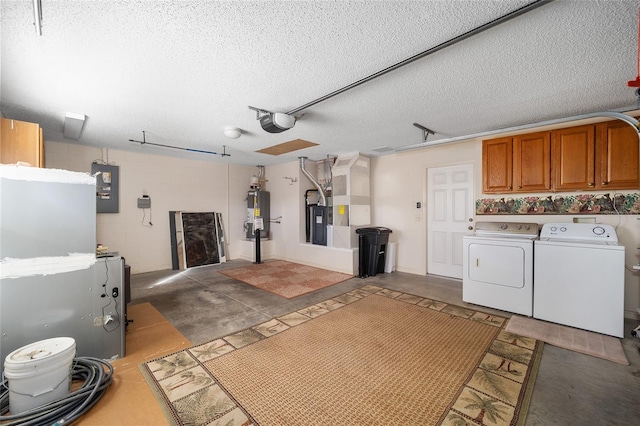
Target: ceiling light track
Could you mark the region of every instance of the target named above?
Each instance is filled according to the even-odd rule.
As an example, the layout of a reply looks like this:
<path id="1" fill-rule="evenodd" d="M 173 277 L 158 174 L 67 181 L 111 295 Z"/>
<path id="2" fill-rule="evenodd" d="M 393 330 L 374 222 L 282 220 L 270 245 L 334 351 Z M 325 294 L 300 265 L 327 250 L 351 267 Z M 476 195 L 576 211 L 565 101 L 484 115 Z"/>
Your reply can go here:
<path id="1" fill-rule="evenodd" d="M 173 146 L 162 144 L 147 142 L 146 139 L 146 132 L 142 130 L 143 136 L 143 141 L 133 140 L 135 139 L 129 139 L 129 142 L 139 143 L 142 145 L 149 145 L 167 148 L 181 150 L 191 152 L 208 154 L 215 155 L 219 155 L 222 157 L 231 156 L 231 154 L 226 153 L 226 146 L 223 145 L 223 153 L 219 153 L 210 151 L 188 148 Z"/>
<path id="2" fill-rule="evenodd" d="M 310 107 L 363 84 L 374 79 L 439 51 L 503 23 L 551 2 L 552 0 L 537 0 L 522 7 L 502 16 L 435 46 L 375 73 L 303 105 L 287 112 L 288 115 L 293 115 Z"/>

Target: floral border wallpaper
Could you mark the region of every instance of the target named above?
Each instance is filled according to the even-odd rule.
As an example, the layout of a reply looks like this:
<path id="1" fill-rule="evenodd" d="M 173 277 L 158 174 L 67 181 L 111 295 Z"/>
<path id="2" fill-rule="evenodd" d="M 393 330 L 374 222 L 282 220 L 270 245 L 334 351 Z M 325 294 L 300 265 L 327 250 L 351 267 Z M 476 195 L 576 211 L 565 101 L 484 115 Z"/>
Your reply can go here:
<path id="1" fill-rule="evenodd" d="M 526 215 L 541 214 L 640 214 L 640 193 L 626 194 L 593 194 L 532 196 L 520 198 L 507 197 L 499 198 L 485 198 L 476 200 L 475 206 L 477 215 L 514 214 Z"/>

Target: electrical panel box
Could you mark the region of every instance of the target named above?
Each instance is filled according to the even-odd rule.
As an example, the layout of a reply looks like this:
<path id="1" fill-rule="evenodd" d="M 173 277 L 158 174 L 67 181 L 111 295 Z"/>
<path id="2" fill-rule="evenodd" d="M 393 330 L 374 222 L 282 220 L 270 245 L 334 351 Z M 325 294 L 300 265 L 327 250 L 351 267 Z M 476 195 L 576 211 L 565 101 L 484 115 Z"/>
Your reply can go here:
<path id="1" fill-rule="evenodd" d="M 146 208 L 150 208 L 151 204 L 151 201 L 149 197 L 141 197 L 143 198 L 138 198 L 137 203 L 137 207 L 140 208 L 144 209 Z"/>
<path id="2" fill-rule="evenodd" d="M 96 176 L 96 207 L 97 213 L 119 213 L 119 167 L 117 166 L 96 163 L 94 162 L 91 167 L 91 174 Z"/>

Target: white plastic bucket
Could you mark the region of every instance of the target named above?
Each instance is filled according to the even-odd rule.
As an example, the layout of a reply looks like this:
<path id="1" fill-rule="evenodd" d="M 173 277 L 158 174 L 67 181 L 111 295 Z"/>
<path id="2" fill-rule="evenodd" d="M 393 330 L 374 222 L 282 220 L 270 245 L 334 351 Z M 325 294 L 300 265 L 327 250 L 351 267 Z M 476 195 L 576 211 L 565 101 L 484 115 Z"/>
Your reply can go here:
<path id="1" fill-rule="evenodd" d="M 64 397 L 70 392 L 72 363 L 76 353 L 75 339 L 68 337 L 61 337 L 44 340 L 27 345 L 14 351 L 7 356 L 4 363 L 4 374 L 8 382 L 9 394 L 9 408 L 12 415 L 20 413 Z"/>

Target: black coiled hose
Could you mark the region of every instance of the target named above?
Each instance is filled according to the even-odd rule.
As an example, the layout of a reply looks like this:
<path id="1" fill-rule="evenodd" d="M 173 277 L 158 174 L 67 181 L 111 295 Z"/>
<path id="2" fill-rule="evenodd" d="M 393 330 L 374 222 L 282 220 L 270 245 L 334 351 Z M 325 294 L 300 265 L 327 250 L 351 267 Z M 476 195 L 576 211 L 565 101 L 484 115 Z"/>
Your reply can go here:
<path id="1" fill-rule="evenodd" d="M 0 425 L 7 426 L 19 425 L 58 426 L 70 424 L 83 415 L 99 401 L 113 381 L 113 368 L 109 362 L 100 359 L 88 357 L 75 357 L 71 373 L 73 380 L 83 381 L 82 386 L 66 395 L 65 397 L 16 415 L 6 415 L 9 411 L 9 393 L 7 379 L 3 380 L 0 395 Z"/>

